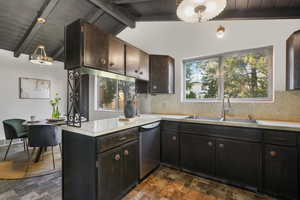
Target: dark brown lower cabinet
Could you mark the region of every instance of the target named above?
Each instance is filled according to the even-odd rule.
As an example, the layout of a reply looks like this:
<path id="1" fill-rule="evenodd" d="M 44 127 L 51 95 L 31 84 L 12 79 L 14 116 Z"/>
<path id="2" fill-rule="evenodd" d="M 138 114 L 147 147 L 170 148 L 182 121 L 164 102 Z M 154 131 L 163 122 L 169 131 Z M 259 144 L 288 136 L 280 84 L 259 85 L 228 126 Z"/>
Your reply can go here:
<path id="1" fill-rule="evenodd" d="M 247 187 L 253 188 L 257 188 L 261 179 L 261 144 L 257 143 L 248 142 L 240 141 L 225 139 L 216 139 L 216 175 L 217 177 L 242 186 Z"/>
<path id="2" fill-rule="evenodd" d="M 118 148 L 99 154 L 99 158 L 98 156 L 100 166 L 98 168 L 98 186 L 99 186 L 98 190 L 98 194 L 99 200 L 111 200 L 116 199 L 121 195 L 122 191 L 122 168 L 123 158 L 121 148 Z"/>
<path id="3" fill-rule="evenodd" d="M 215 172 L 215 139 L 210 137 L 203 136 L 199 136 L 187 134 L 181 134 L 180 140 L 181 146 L 181 168 L 195 173 L 199 173 L 213 176 Z"/>
<path id="4" fill-rule="evenodd" d="M 175 132 L 169 131 L 162 131 L 161 136 L 162 137 L 161 140 L 162 144 L 161 145 L 161 162 L 170 166 L 177 168 L 179 167 L 179 140 L 178 133 L 174 131 Z"/>
<path id="5" fill-rule="evenodd" d="M 136 141 L 126 144 L 122 147 L 123 161 L 123 175 L 122 188 L 123 193 L 128 191 L 131 188 L 138 183 L 139 171 L 139 159 L 138 161 L 139 155 L 139 148 L 138 143 L 139 142 Z"/>
<path id="6" fill-rule="evenodd" d="M 264 179 L 263 188 L 264 192 L 277 196 L 290 199 L 298 199 L 298 160 L 297 149 L 294 147 L 285 147 L 274 145 L 266 145 L 264 155 Z"/>
<path id="7" fill-rule="evenodd" d="M 112 150 L 99 154 L 99 160 L 98 175 L 99 173 L 98 182 L 99 183 L 98 194 L 99 200 L 110 200 L 119 199 L 123 195 L 136 184 L 138 183 L 138 175 L 139 171 L 138 164 L 138 141 L 134 141 Z"/>

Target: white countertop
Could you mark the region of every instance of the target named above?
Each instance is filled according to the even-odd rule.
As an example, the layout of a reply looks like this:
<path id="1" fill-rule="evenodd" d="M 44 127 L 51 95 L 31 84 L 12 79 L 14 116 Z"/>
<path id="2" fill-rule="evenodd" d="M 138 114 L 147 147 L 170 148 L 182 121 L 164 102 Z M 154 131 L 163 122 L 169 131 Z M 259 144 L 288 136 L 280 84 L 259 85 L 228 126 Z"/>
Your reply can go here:
<path id="1" fill-rule="evenodd" d="M 257 123 L 234 122 L 230 121 L 224 121 L 201 120 L 185 119 L 189 116 L 177 115 L 170 115 L 148 114 L 144 114 L 138 117 L 131 121 L 122 121 L 118 118 L 114 118 L 98 120 L 86 122 L 82 123 L 82 127 L 78 128 L 67 126 L 62 126 L 63 130 L 64 130 L 84 135 L 94 137 L 101 136 L 118 131 L 143 125 L 163 120 L 186 122 L 205 124 L 220 125 L 233 126 L 240 127 L 257 128 L 261 128 L 279 130 L 296 131 L 300 132 L 300 123 L 273 121 L 257 120 Z"/>
<path id="2" fill-rule="evenodd" d="M 166 115 L 146 114 L 144 115 L 140 115 L 142 116 L 136 118 L 132 121 L 122 121 L 117 118 L 104 119 L 86 122 L 82 123 L 82 124 L 81 128 L 77 128 L 68 126 L 62 126 L 62 129 L 68 131 L 94 137 L 105 135 L 114 132 L 134 127 L 140 126 L 151 123 L 159 121 L 163 119 L 183 119 L 187 117 L 188 116 L 174 115 Z"/>

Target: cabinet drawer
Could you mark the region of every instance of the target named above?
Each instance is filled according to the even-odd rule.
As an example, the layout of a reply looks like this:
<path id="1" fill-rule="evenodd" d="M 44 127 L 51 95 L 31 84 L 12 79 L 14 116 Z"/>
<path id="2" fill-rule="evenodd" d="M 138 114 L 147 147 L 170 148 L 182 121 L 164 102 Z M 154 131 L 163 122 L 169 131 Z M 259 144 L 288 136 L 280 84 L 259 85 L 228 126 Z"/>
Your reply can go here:
<path id="1" fill-rule="evenodd" d="M 209 125 L 190 123 L 185 123 L 180 126 L 180 132 L 185 133 L 204 135 L 234 139 L 250 141 L 254 141 L 258 142 L 262 140 L 262 131 L 258 129 L 243 128 L 239 127 L 234 127 L 218 125 Z"/>
<path id="2" fill-rule="evenodd" d="M 162 125 L 162 129 L 165 130 L 178 130 L 178 126 L 179 126 L 178 122 L 167 121 L 163 121 Z"/>
<path id="3" fill-rule="evenodd" d="M 133 140 L 138 139 L 138 128 L 131 128 L 133 129 L 128 129 L 123 131 L 117 132 L 107 136 L 101 137 L 97 139 L 97 151 L 99 152 L 103 152 L 105 151 L 121 145 L 122 144 L 126 143 Z"/>
<path id="4" fill-rule="evenodd" d="M 192 123 L 184 123 L 180 125 L 180 132 L 186 133 L 206 135 L 209 135 L 209 130 L 211 126 L 212 128 L 212 125 L 208 125 Z"/>
<path id="5" fill-rule="evenodd" d="M 221 126 L 212 126 L 209 131 L 212 135 L 225 138 L 242 140 L 249 141 L 259 142 L 262 141 L 262 132 L 260 129 L 246 128 L 239 127 Z"/>
<path id="6" fill-rule="evenodd" d="M 284 131 L 278 131 L 268 130 L 264 130 L 264 141 L 265 143 L 276 144 L 282 145 L 295 146 L 297 145 L 297 137 L 296 133 Z"/>

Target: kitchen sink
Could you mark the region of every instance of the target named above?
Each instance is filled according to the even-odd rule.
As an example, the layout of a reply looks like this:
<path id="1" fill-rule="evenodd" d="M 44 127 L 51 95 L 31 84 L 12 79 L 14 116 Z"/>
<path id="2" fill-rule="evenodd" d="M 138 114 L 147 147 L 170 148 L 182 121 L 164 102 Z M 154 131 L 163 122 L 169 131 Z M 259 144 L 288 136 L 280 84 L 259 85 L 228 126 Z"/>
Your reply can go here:
<path id="1" fill-rule="evenodd" d="M 227 119 L 224 121 L 233 122 L 248 123 L 257 123 L 256 120 L 242 119 Z"/>
<path id="2" fill-rule="evenodd" d="M 186 118 L 189 119 L 198 120 L 202 121 L 200 120 L 206 121 L 210 121 L 225 122 L 230 122 L 245 123 L 257 123 L 256 120 L 242 119 L 227 119 L 223 120 L 222 118 L 218 117 L 210 117 L 194 116 L 190 116 Z"/>
<path id="3" fill-rule="evenodd" d="M 186 118 L 189 119 L 199 120 L 210 121 L 219 121 L 222 119 L 218 117 L 208 117 L 194 116 L 190 116 Z"/>

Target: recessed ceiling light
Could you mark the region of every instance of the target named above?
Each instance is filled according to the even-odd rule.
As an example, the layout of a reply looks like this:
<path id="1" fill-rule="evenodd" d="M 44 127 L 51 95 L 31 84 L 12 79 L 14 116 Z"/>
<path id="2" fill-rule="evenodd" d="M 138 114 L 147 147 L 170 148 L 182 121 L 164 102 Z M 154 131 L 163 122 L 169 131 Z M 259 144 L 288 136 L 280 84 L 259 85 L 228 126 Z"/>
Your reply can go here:
<path id="1" fill-rule="evenodd" d="M 46 19 L 41 17 L 40 16 L 37 20 L 37 22 L 41 23 L 42 24 L 46 23 Z"/>

